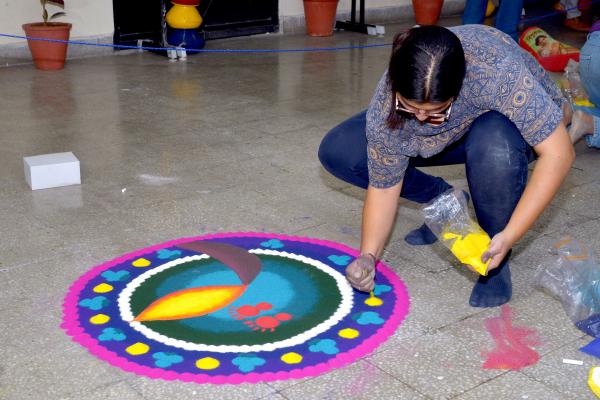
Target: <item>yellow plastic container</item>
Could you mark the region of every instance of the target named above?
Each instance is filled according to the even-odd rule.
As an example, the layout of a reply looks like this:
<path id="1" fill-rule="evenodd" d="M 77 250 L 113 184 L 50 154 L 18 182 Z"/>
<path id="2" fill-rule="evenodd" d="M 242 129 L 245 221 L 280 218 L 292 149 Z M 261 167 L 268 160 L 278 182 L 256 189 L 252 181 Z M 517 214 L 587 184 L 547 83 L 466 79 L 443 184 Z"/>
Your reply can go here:
<path id="1" fill-rule="evenodd" d="M 596 397 L 600 398 L 600 367 L 592 367 L 590 370 L 588 378 L 588 385 L 589 387 L 596 396 Z"/>
<path id="2" fill-rule="evenodd" d="M 187 5 L 173 4 L 172 8 L 167 12 L 166 17 L 167 24 L 172 28 L 179 29 L 194 29 L 200 27 L 203 21 L 201 16 L 196 7 L 197 6 Z"/>

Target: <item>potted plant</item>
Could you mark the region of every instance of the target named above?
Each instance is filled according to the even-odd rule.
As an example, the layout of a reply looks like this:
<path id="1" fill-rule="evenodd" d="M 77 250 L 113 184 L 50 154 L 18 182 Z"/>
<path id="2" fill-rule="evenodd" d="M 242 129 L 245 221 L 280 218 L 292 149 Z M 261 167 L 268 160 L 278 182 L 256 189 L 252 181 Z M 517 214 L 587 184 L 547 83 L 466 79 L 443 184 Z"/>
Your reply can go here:
<path id="1" fill-rule="evenodd" d="M 28 43 L 36 68 L 44 70 L 56 70 L 64 68 L 67 50 L 67 43 L 72 25 L 70 23 L 50 22 L 53 19 L 66 14 L 62 11 L 49 15 L 46 6 L 50 4 L 64 9 L 64 0 L 41 0 L 43 22 L 29 23 L 22 25 L 23 30 L 28 38 Z M 36 39 L 49 39 L 47 40 L 34 40 Z"/>
<path id="2" fill-rule="evenodd" d="M 412 0 L 413 7 L 415 15 L 416 23 L 419 25 L 434 25 L 438 22 L 441 12 L 443 4 L 443 0 Z"/>
<path id="3" fill-rule="evenodd" d="M 331 36 L 333 32 L 337 9 L 338 0 L 304 0 L 305 21 L 306 21 L 307 34 L 311 36 Z"/>

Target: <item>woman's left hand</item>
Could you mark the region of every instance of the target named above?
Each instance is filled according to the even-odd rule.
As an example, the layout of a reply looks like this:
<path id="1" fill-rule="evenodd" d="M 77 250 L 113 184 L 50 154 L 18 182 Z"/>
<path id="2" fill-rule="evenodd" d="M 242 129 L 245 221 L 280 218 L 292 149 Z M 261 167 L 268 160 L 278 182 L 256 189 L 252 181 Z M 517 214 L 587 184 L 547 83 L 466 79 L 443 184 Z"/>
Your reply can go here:
<path id="1" fill-rule="evenodd" d="M 503 231 L 497 234 L 492 238 L 489 246 L 487 251 L 483 253 L 482 257 L 482 261 L 486 263 L 488 259 L 492 259 L 491 260 L 488 266 L 488 272 L 498 267 L 512 247 L 514 243 L 508 239 L 506 233 Z"/>

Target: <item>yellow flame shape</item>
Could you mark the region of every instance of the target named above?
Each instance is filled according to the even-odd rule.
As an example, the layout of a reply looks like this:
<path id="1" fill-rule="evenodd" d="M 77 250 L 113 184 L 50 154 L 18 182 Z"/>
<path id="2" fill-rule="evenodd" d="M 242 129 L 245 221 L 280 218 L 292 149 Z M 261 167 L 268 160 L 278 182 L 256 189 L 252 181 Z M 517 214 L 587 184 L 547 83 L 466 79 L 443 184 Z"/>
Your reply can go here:
<path id="1" fill-rule="evenodd" d="M 133 321 L 175 320 L 196 317 L 211 313 L 225 307 L 240 297 L 247 287 L 246 285 L 230 285 L 226 286 L 209 286 L 186 289 L 174 292 L 160 298 L 152 303 L 141 312 Z"/>

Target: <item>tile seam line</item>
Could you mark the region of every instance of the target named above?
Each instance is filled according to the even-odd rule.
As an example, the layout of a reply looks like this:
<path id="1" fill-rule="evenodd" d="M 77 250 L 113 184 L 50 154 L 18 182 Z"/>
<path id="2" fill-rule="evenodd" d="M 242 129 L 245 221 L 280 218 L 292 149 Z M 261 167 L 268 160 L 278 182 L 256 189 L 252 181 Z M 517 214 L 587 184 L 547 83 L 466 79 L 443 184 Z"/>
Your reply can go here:
<path id="1" fill-rule="evenodd" d="M 425 399 L 432 400 L 433 398 L 416 388 L 387 371 L 378 366 L 378 365 L 371 362 L 366 357 L 361 360 L 371 365 L 382 372 L 396 381 L 397 381 L 401 383 L 405 386 L 425 397 Z"/>

